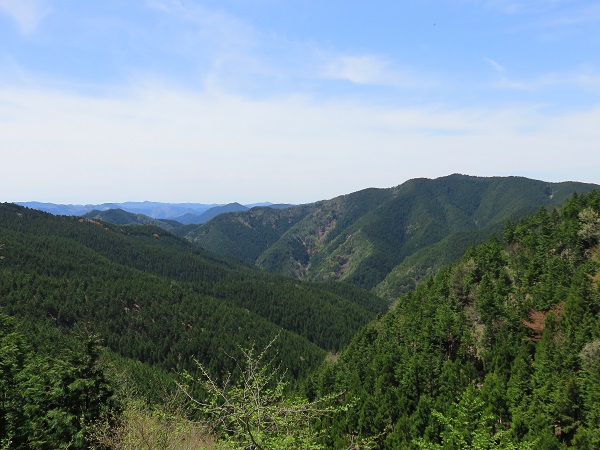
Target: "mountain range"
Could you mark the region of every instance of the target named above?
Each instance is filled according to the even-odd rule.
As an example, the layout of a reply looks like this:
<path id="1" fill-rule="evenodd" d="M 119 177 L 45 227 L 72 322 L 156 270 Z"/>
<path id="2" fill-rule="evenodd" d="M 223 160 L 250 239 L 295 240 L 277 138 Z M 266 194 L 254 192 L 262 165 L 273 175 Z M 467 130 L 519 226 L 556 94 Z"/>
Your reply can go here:
<path id="1" fill-rule="evenodd" d="M 596 449 L 600 442 L 600 186 L 573 182 L 549 183 L 517 177 L 487 178 L 453 175 L 433 180 L 415 179 L 391 189 L 369 189 L 313 204 L 277 209 L 262 207 L 220 214 L 199 227 L 114 209 L 78 216 L 53 215 L 14 204 L 0 204 L 0 385 L 3 391 L 0 413 L 4 443 L 12 448 L 90 448 L 100 419 L 114 439 L 130 425 L 119 446 L 140 431 L 157 437 L 168 430 L 152 425 L 163 416 L 172 440 L 199 429 L 197 402 L 207 393 L 186 385 L 184 403 L 175 413 L 173 391 L 204 374 L 226 393 L 243 392 L 244 368 L 239 364 L 249 352 L 266 364 L 252 373 L 284 380 L 286 401 L 293 398 L 332 401 L 311 430 L 320 448 L 511 449 Z M 219 255 L 189 241 L 205 237 L 222 250 Z M 271 400 L 271 390 L 260 384 L 259 402 Z M 218 432 L 209 438 L 225 443 L 229 435 Z"/>
<path id="2" fill-rule="evenodd" d="M 216 204 L 188 203 L 166 203 L 146 201 L 142 202 L 134 202 L 89 204 L 83 205 L 46 203 L 33 201 L 31 202 L 16 202 L 16 204 L 57 215 L 83 216 L 93 211 L 96 216 L 100 217 L 103 212 L 117 209 L 137 215 L 155 219 L 175 220 L 183 224 L 200 224 L 221 213 L 226 212 L 246 210 L 258 206 L 276 208 L 284 208 L 292 205 L 274 204 L 267 202 L 244 205 L 237 203 L 232 203 L 224 205 Z M 132 220 L 130 224 L 139 223 L 141 217 Z M 121 215 L 118 220 L 125 220 L 125 216 Z M 144 223 L 150 223 L 146 218 Z M 160 227 L 161 222 L 155 222 Z"/>
<path id="3" fill-rule="evenodd" d="M 414 286 L 446 264 L 459 258 L 469 246 L 482 241 L 495 232 L 499 232 L 506 221 L 514 221 L 542 207 L 557 207 L 575 192 L 584 193 L 600 186 L 574 182 L 551 183 L 519 177 L 477 177 L 455 174 L 437 179 L 414 179 L 389 189 L 368 189 L 311 204 L 290 207 L 285 209 L 260 208 L 220 215 L 193 229 L 185 230 L 185 238 L 213 252 L 237 258 L 268 271 L 313 281 L 342 280 L 373 290 L 381 296 L 391 298 Z"/>
<path id="4" fill-rule="evenodd" d="M 600 186 L 575 182 L 553 183 L 519 177 L 479 177 L 454 174 L 436 179 L 413 179 L 393 188 L 383 189 L 370 188 L 331 199 L 297 206 L 282 204 L 243 205 L 236 203 L 224 205 L 142 203 L 104 204 L 98 209 L 82 213 L 83 217 L 121 225 L 152 224 L 178 235 L 214 253 L 235 258 L 270 272 L 287 275 L 301 280 L 326 281 L 343 280 L 370 290 L 389 300 L 412 288 L 447 264 L 459 258 L 468 247 L 484 240 L 493 233 L 499 232 L 506 221 L 515 221 L 541 207 L 557 207 L 575 192 L 584 193 Z M 73 214 L 90 206 L 42 204 L 47 211 Z"/>

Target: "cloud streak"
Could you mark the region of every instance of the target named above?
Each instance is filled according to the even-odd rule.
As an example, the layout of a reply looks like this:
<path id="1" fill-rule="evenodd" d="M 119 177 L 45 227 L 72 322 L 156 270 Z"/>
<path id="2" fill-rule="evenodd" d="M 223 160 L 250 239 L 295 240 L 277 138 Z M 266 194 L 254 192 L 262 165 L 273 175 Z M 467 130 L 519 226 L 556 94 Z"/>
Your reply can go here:
<path id="1" fill-rule="evenodd" d="M 200 45 L 206 45 L 209 41 L 211 45 L 216 45 L 222 49 L 247 49 L 255 44 L 258 38 L 258 32 L 248 23 L 228 13 L 208 8 L 198 3 L 176 0 L 147 0 L 146 4 L 148 8 L 167 15 L 182 23 L 186 23 L 194 27 L 195 34 L 184 33 L 185 38 L 191 46 Z"/>
<path id="2" fill-rule="evenodd" d="M 33 33 L 46 15 L 50 13 L 50 8 L 44 5 L 44 3 L 40 0 L 0 0 L 0 12 L 3 12 L 12 18 L 16 23 L 21 32 L 25 35 Z"/>
<path id="3" fill-rule="evenodd" d="M 417 108 L 377 107 L 354 101 L 320 102 L 305 96 L 285 96 L 258 101 L 226 93 L 200 93 L 152 85 L 133 88 L 121 99 L 99 99 L 63 92 L 11 87 L 0 91 L 0 133 L 5 154 L 0 188 L 5 200 L 80 202 L 141 200 L 229 202 L 242 201 L 310 202 L 372 186 L 389 187 L 418 176 L 436 177 L 456 172 L 484 175 L 523 175 L 558 181 L 577 170 L 581 181 L 598 181 L 591 169 L 600 166 L 600 158 L 594 144 L 600 140 L 600 108 L 546 118 L 534 107 L 455 109 L 431 106 Z M 87 185 L 86 198 L 79 197 L 79 185 Z"/>
<path id="4" fill-rule="evenodd" d="M 494 60 L 490 58 L 484 58 L 484 61 L 488 63 L 495 71 L 502 75 L 506 75 L 507 71 L 505 67 Z"/>
<path id="5" fill-rule="evenodd" d="M 366 85 L 384 86 L 402 88 L 430 87 L 434 84 L 424 77 L 419 77 L 393 69 L 390 61 L 385 58 L 374 55 L 355 55 L 347 56 L 334 56 L 324 67 L 322 71 L 322 78 L 347 81 L 355 84 Z"/>
<path id="6" fill-rule="evenodd" d="M 512 79 L 506 76 L 499 82 L 494 85 L 498 88 L 521 91 L 539 91 L 547 89 L 572 88 L 578 88 L 576 89 L 596 93 L 600 93 L 600 74 L 590 69 L 585 68 L 577 71 L 544 74 L 532 79 Z"/>
<path id="7" fill-rule="evenodd" d="M 273 21 L 283 18 L 284 26 L 264 19 L 238 2 L 223 2 L 220 10 L 187 0 L 146 0 L 142 7 L 120 4 L 118 11 L 102 3 L 79 3 L 68 12 L 56 2 L 51 27 L 41 28 L 34 42 L 11 27 L 2 30 L 14 46 L 0 56 L 0 145 L 5 151 L 0 190 L 5 199 L 87 203 L 107 201 L 144 200 L 221 202 L 240 201 L 308 202 L 372 186 L 388 187 L 418 176 L 434 177 L 456 172 L 484 175 L 523 175 L 554 181 L 570 178 L 596 182 L 600 156 L 593 145 L 599 141 L 600 78 L 591 41 L 571 52 L 573 40 L 562 41 L 560 47 L 538 39 L 542 22 L 563 9 L 578 17 L 572 4 L 534 2 L 524 11 L 524 2 L 461 1 L 482 8 L 456 8 L 463 14 L 454 23 L 494 23 L 465 36 L 450 27 L 432 29 L 427 13 L 426 26 L 401 26 L 395 40 L 375 34 L 338 38 L 366 17 L 349 17 L 344 31 L 329 30 L 328 20 L 309 22 L 321 13 L 336 14 L 333 8 L 304 4 L 310 29 L 294 33 L 297 16 L 260 2 Z M 0 8 L 21 26 L 21 33 L 34 33 L 44 15 L 44 0 L 0 1 Z M 549 47 L 558 49 L 559 63 L 545 55 Z M 502 7 L 516 15 L 494 21 Z M 401 17 L 410 13 L 403 5 L 394 10 Z M 353 13 L 372 14 L 356 7 Z"/>

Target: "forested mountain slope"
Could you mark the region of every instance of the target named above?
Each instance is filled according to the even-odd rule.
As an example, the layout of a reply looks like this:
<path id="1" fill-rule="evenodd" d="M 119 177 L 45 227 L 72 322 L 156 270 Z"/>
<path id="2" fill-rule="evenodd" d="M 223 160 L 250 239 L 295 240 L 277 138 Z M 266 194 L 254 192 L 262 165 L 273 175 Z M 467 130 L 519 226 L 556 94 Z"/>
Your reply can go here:
<path id="1" fill-rule="evenodd" d="M 146 215 L 133 213 L 120 209 L 110 209 L 106 210 L 92 210 L 80 216 L 87 219 L 95 219 L 111 223 L 117 225 L 152 225 L 172 232 L 177 229 L 183 227 L 183 224 L 174 220 L 162 219 L 155 219 Z"/>
<path id="2" fill-rule="evenodd" d="M 600 449 L 600 191 L 576 195 L 559 210 L 541 209 L 515 226 L 510 222 L 504 227 L 502 240 L 493 238 L 469 250 L 463 258 L 411 292 L 402 296 L 391 311 L 360 331 L 335 364 L 327 364 L 306 390 L 315 397 L 331 392 L 343 392 L 349 408 L 347 412 L 322 425 L 327 428 L 330 448 L 347 448 L 349 439 L 371 441 L 380 449 L 533 449 Z"/>
<path id="3" fill-rule="evenodd" d="M 122 355 L 171 370 L 189 367 L 194 356 L 217 373 L 234 369 L 235 365 L 227 355 L 237 355 L 239 345 L 254 341 L 261 346 L 280 333 L 277 345 L 282 366 L 294 377 L 319 363 L 327 351 L 337 351 L 348 342 L 356 331 L 388 306 L 373 295 L 349 285 L 343 286 L 307 283 L 264 272 L 212 254 L 158 228 L 149 226 L 117 226 L 89 219 L 52 215 L 10 204 L 0 205 L 0 240 L 4 257 L 0 264 L 0 305 L 4 313 L 26 320 L 41 320 L 66 330 L 81 326 L 99 335 L 110 349 Z"/>
<path id="4" fill-rule="evenodd" d="M 436 179 L 414 179 L 392 189 L 368 189 L 325 201 L 280 210 L 256 208 L 249 211 L 221 215 L 189 232 L 185 237 L 211 251 L 238 258 L 272 272 L 281 273 L 308 280 L 343 280 L 370 289 L 375 289 L 378 294 L 392 298 L 411 287 L 444 265 L 459 258 L 469 246 L 482 241 L 509 219 L 516 219 L 533 212 L 542 205 L 551 206 L 559 205 L 574 192 L 584 193 L 598 186 L 574 182 L 550 183 L 517 177 L 501 177 L 487 178 L 453 175 Z"/>

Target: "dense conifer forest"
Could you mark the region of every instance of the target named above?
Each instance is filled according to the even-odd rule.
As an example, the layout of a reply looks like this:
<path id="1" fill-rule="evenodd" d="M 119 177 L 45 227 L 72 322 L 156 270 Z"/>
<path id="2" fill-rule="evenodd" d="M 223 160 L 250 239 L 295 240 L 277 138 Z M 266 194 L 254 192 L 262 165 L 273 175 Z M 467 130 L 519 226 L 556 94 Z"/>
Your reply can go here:
<path id="1" fill-rule="evenodd" d="M 342 392 L 350 407 L 347 412 L 324 424 L 330 431 L 328 447 L 347 448 L 349 437 L 371 441 L 376 448 L 453 449 L 571 448 L 594 449 L 600 446 L 600 193 L 596 191 L 588 195 L 576 195 L 559 210 L 542 208 L 516 225 L 508 221 L 502 235 L 469 250 L 461 260 L 399 299 L 392 310 L 360 331 L 334 364 L 326 364 L 307 388 L 312 397 L 331 392 Z"/>
<path id="2" fill-rule="evenodd" d="M 599 449 L 600 443 L 600 191 L 574 195 L 560 208 L 543 208 L 517 222 L 507 221 L 497 235 L 468 250 L 461 259 L 389 304 L 357 287 L 342 283 L 313 284 L 266 273 L 208 252 L 153 226 L 123 227 L 89 219 L 54 216 L 9 204 L 0 206 L 0 384 L 1 395 L 0 427 L 2 448 L 140 448 L 143 439 L 151 439 L 155 448 L 514 449 Z M 261 410 L 243 404 L 252 393 Z M 255 426 L 257 417 L 270 427 Z"/>
<path id="3" fill-rule="evenodd" d="M 84 218 L 56 216 L 10 204 L 0 205 L 1 264 L 0 287 L 0 305 L 2 316 L 3 352 L 9 352 L 3 360 L 2 375 L 4 392 L 20 391 L 18 379 L 31 378 L 32 370 L 40 370 L 38 358 L 24 359 L 35 348 L 51 366 L 58 364 L 57 375 L 40 381 L 42 391 L 53 383 L 69 389 L 59 372 L 74 364 L 73 371 L 80 370 L 71 356 L 63 354 L 62 347 L 82 346 L 88 338 L 110 351 L 108 358 L 126 370 L 135 390 L 146 393 L 156 401 L 165 372 L 175 374 L 196 370 L 194 358 L 205 365 L 213 376 L 222 377 L 226 373 L 239 371 L 235 361 L 242 347 L 251 342 L 263 347 L 277 335 L 273 350 L 279 368 L 292 381 L 319 365 L 328 352 L 337 352 L 349 342 L 355 332 L 387 308 L 387 304 L 375 296 L 350 285 L 312 284 L 266 273 L 211 254 L 158 228 L 150 226 L 122 227 Z M 57 448 L 51 440 L 29 441 L 22 436 L 48 433 L 57 426 L 48 419 L 33 432 L 21 431 L 23 417 L 16 419 L 10 408 L 3 410 L 3 418 L 16 424 L 3 433 L 15 448 Z M 66 426 L 56 439 L 74 438 L 70 448 L 83 448 L 85 440 L 75 436 L 80 430 Z M 99 349 L 88 349 L 88 371 L 97 367 Z M 67 422 L 84 420 L 80 416 L 66 417 L 70 412 L 57 407 L 55 412 Z M 36 399 L 20 399 L 18 409 Z M 53 401 L 58 405 L 62 394 L 56 389 Z M 44 407 L 41 399 L 36 411 L 51 409 Z M 139 369 L 136 360 L 152 370 Z"/>

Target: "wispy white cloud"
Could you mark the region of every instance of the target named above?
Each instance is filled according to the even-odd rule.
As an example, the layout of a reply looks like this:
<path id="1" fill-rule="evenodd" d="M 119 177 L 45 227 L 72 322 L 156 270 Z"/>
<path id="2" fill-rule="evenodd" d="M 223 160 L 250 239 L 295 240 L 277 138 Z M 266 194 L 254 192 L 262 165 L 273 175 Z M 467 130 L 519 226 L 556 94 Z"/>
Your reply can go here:
<path id="1" fill-rule="evenodd" d="M 343 80 L 354 84 L 403 88 L 430 87 L 435 84 L 429 77 L 399 68 L 392 60 L 380 55 L 343 53 L 331 47 L 320 46 L 318 42 L 298 40 L 266 29 L 257 29 L 250 22 L 216 9 L 212 9 L 184 0 L 146 0 L 147 7 L 180 22 L 182 27 L 172 39 L 177 39 L 177 51 L 186 46 L 190 55 L 210 48 L 208 69 L 203 69 L 204 88 L 248 91 L 248 87 L 261 91 L 261 87 L 293 85 L 303 81 L 311 83 L 327 80 Z"/>
<path id="2" fill-rule="evenodd" d="M 495 83 L 495 86 L 503 89 L 507 89 L 529 91 L 537 91 L 550 88 L 575 88 L 582 90 L 600 93 L 600 73 L 591 69 L 585 68 L 583 69 L 560 73 L 550 73 L 541 75 L 531 79 L 512 79 L 508 77 L 503 77 L 501 81 Z"/>
<path id="3" fill-rule="evenodd" d="M 369 105 L 358 101 L 318 101 L 308 96 L 285 96 L 256 100 L 225 92 L 200 93 L 144 83 L 114 99 L 93 98 L 71 93 L 12 86 L 0 90 L 0 146 L 6 150 L 0 184 L 3 200 L 89 201 L 130 200 L 260 201 L 307 202 L 353 191 L 369 186 L 388 187 L 418 176 L 434 177 L 456 172 L 484 175 L 525 175 L 556 181 L 568 177 L 589 181 L 599 181 L 591 169 L 600 166 L 596 143 L 600 141 L 600 107 L 554 116 L 544 116 L 536 106 L 460 109 L 429 105 L 416 108 Z"/>
<path id="4" fill-rule="evenodd" d="M 343 80 L 362 85 L 375 85 L 407 88 L 421 86 L 430 86 L 434 83 L 425 77 L 418 77 L 407 72 L 402 72 L 393 68 L 392 63 L 385 58 L 374 55 L 344 55 L 340 56 L 335 56 L 328 62 L 324 66 L 322 70 L 322 78 Z"/>
<path id="5" fill-rule="evenodd" d="M 491 58 L 484 58 L 484 61 L 488 63 L 495 71 L 503 75 L 506 75 L 507 71 L 505 67 Z"/>
<path id="6" fill-rule="evenodd" d="M 22 33 L 27 34 L 33 33 L 44 17 L 52 10 L 47 6 L 43 0 L 0 0 L 0 12 L 3 12 L 11 17 L 16 23 Z"/>
<path id="7" fill-rule="evenodd" d="M 291 46 L 289 42 L 280 42 L 283 38 L 273 36 L 254 27 L 250 22 L 222 10 L 207 7 L 198 3 L 185 0 L 146 0 L 146 6 L 171 20 L 171 32 L 164 37 L 166 42 L 161 44 L 184 56 L 189 62 L 186 70 L 192 73 L 203 83 L 204 88 L 209 90 L 230 89 L 245 89 L 254 87 L 258 80 L 276 76 L 291 77 L 292 66 L 287 63 L 294 57 L 288 53 L 299 52 L 297 46 Z"/>
<path id="8" fill-rule="evenodd" d="M 323 72 L 324 77 L 345 80 L 358 84 L 388 84 L 390 76 L 388 71 L 389 63 L 381 58 L 373 56 L 342 56 L 329 63 Z"/>
<path id="9" fill-rule="evenodd" d="M 182 0 L 147 0 L 146 4 L 149 8 L 173 17 L 182 22 L 193 25 L 196 33 L 195 37 L 185 33 L 186 38 L 191 45 L 200 42 L 206 45 L 207 41 L 212 44 L 218 43 L 221 48 L 248 48 L 256 42 L 258 33 L 249 23 L 237 17 L 220 10 L 208 8 L 199 3 Z"/>

